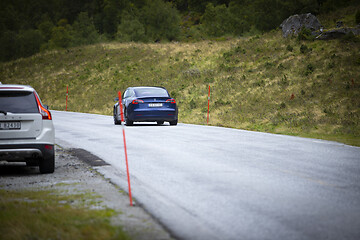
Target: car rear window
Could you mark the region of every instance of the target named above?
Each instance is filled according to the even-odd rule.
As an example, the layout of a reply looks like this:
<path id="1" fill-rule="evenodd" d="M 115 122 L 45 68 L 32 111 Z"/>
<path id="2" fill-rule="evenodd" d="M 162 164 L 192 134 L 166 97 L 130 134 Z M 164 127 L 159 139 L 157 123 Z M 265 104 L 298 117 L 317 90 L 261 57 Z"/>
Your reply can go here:
<path id="1" fill-rule="evenodd" d="M 165 89 L 161 88 L 138 88 L 133 90 L 135 91 L 137 97 L 169 97 L 169 95 L 167 91 Z"/>
<path id="2" fill-rule="evenodd" d="M 21 91 L 23 92 L 15 91 L 0 91 L 0 111 L 2 111 L 14 113 L 38 113 L 39 111 L 35 97 L 33 93 L 34 92 L 27 92 Z"/>

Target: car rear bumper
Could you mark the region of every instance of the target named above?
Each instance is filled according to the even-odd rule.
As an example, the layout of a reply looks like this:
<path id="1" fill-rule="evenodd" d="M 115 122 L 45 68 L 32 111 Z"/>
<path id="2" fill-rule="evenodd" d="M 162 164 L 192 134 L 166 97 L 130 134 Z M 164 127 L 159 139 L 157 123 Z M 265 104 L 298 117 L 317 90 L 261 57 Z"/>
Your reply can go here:
<path id="1" fill-rule="evenodd" d="M 177 111 L 178 110 L 166 108 L 168 109 L 148 109 L 150 110 L 144 109 L 135 109 L 131 112 L 129 113 L 128 118 L 132 121 L 136 122 L 137 121 L 145 122 L 156 121 L 174 121 L 178 119 L 178 116 Z"/>
<path id="2" fill-rule="evenodd" d="M 30 159 L 34 159 L 45 158 L 54 154 L 54 145 L 52 144 L 32 144 L 14 145 L 10 144 L 8 145 L 0 145 L 0 161 L 17 162 L 24 162 Z"/>

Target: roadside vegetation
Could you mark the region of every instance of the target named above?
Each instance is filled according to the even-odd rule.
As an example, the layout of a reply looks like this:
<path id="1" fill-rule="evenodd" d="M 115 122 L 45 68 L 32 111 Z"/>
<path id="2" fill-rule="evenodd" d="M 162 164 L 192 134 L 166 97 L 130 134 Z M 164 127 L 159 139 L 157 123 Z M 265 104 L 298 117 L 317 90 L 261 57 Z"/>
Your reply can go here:
<path id="1" fill-rule="evenodd" d="M 37 90 L 45 103 L 52 109 L 65 110 L 65 101 L 66 87 L 69 86 L 69 97 L 68 110 L 73 111 L 112 115 L 112 109 L 117 92 L 131 86 L 149 85 L 164 86 L 177 101 L 179 108 L 179 121 L 185 123 L 206 124 L 207 100 L 208 85 L 211 86 L 210 125 L 333 140 L 360 147 L 360 36 L 349 35 L 341 39 L 326 41 L 314 40 L 305 30 L 297 37 L 283 38 L 280 30 L 276 29 L 263 33 L 244 33 L 242 38 L 224 34 L 197 41 L 179 41 L 151 43 L 113 41 L 63 49 L 59 48 L 45 51 L 29 57 L 0 63 L 0 78 L 3 83 L 29 84 Z M 355 27 L 358 23 L 360 5 L 356 4 L 341 8 L 330 8 L 317 16 L 326 29 L 334 28 L 337 21 L 342 21 L 346 27 Z"/>
<path id="2" fill-rule="evenodd" d="M 328 0 L 79 0 L 75 1 L 61 0 L 2 0 L 0 4 L 0 61 L 7 61 L 30 56 L 40 52 L 57 49 L 64 49 L 78 46 L 115 41 L 120 42 L 140 42 L 145 43 L 179 41 L 197 41 L 217 37 L 230 36 L 234 37 L 245 36 L 266 32 L 277 28 L 284 19 L 294 14 L 311 13 L 317 15 L 331 12 L 346 7 L 358 4 L 358 0 L 344 0 L 340 1 Z"/>
<path id="3" fill-rule="evenodd" d="M 0 190 L 0 230 L 2 239 L 16 240 L 25 239 L 109 239 L 131 239 L 120 229 L 122 228 L 111 225 L 110 218 L 115 214 L 114 210 L 108 209 L 90 209 L 95 203 L 97 197 L 90 194 L 68 194 L 56 191 L 35 191 L 27 190 L 20 191 Z"/>

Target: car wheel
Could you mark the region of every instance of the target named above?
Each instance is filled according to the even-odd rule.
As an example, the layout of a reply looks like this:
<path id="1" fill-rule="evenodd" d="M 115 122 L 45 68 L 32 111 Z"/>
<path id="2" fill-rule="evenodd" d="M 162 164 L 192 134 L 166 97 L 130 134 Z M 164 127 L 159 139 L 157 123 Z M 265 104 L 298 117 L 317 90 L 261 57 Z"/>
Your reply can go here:
<path id="1" fill-rule="evenodd" d="M 51 155 L 42 158 L 39 162 L 39 167 L 40 173 L 44 174 L 47 173 L 53 173 L 55 168 L 55 155 L 53 154 L 49 154 Z"/>
<path id="2" fill-rule="evenodd" d="M 165 121 L 157 121 L 157 125 L 162 125 L 164 122 Z"/>
<path id="3" fill-rule="evenodd" d="M 113 113 L 114 123 L 116 125 L 120 125 L 121 123 L 121 119 L 120 121 L 118 120 L 117 120 L 116 116 L 116 112 L 114 107 L 114 115 Z"/>
<path id="4" fill-rule="evenodd" d="M 169 121 L 170 125 L 175 125 L 173 126 L 177 125 L 178 121 L 176 120 L 174 121 L 170 121 L 170 123 Z"/>
<path id="5" fill-rule="evenodd" d="M 132 126 L 133 125 L 133 121 L 130 121 L 127 116 L 127 112 L 125 108 L 124 114 L 125 116 L 124 115 L 125 120 L 125 124 L 128 126 Z"/>

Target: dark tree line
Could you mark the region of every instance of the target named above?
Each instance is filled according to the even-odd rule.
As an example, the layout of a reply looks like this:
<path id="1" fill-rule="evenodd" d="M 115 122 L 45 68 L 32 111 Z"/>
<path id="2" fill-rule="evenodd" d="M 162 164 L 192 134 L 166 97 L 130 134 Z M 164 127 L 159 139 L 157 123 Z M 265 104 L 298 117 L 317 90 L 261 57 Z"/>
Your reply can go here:
<path id="1" fill-rule="evenodd" d="M 1 0 L 0 5 L 0 61 L 6 61 L 22 57 L 30 56 L 43 50 L 72 47 L 106 41 L 138 41 L 145 42 L 200 39 L 227 35 L 238 36 L 255 29 L 259 31 L 266 31 L 276 28 L 287 17 L 293 14 L 310 12 L 315 13 L 331 11 L 339 7 L 348 5 L 355 0 L 211 0 L 207 1 L 197 0 L 64 0 Z"/>

